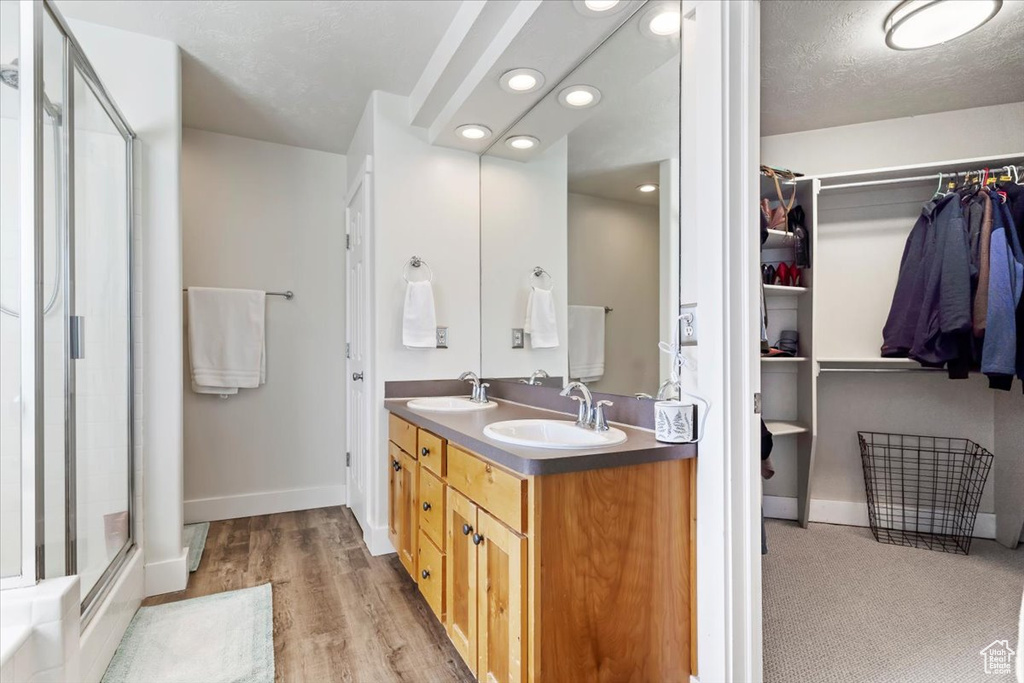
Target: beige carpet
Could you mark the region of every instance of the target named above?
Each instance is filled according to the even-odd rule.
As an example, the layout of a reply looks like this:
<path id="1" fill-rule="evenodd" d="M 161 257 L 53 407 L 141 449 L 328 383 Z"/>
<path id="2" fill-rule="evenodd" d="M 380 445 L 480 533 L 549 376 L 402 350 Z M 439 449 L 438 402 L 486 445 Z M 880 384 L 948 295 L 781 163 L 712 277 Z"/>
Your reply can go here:
<path id="1" fill-rule="evenodd" d="M 766 520 L 769 553 L 763 561 L 764 657 L 765 683 L 855 683 L 868 682 L 933 683 L 983 681 L 990 683 L 1012 683 L 1013 676 L 986 676 L 981 650 L 996 640 L 1007 640 L 1016 648 L 1018 617 L 1024 585 L 1024 543 L 1012 552 L 994 542 L 975 539 L 967 556 L 876 543 L 868 529 L 812 523 L 806 531 L 792 522 Z"/>

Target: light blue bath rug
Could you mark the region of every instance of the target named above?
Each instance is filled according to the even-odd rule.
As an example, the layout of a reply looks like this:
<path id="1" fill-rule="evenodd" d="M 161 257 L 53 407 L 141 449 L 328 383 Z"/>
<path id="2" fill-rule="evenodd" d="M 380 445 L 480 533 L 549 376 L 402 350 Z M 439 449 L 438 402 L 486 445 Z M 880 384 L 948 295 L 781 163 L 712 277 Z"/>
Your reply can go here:
<path id="1" fill-rule="evenodd" d="M 129 625 L 102 680 L 108 683 L 274 683 L 274 665 L 272 592 L 270 583 L 252 588 L 226 592 L 162 605 L 140 608 Z"/>
<path id="2" fill-rule="evenodd" d="M 188 548 L 188 554 L 187 559 L 189 572 L 195 572 L 198 568 L 200 563 L 207 538 L 210 526 L 209 522 L 184 525 L 183 540 Z"/>

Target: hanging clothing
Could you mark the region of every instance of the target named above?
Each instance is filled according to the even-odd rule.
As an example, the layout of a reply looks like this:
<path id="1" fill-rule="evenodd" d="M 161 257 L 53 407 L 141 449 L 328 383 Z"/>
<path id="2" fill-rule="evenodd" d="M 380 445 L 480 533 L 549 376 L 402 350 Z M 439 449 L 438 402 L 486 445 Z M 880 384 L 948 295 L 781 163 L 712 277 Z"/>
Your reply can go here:
<path id="1" fill-rule="evenodd" d="M 988 376 L 991 388 L 1010 390 L 1017 367 L 1017 327 L 1016 314 L 1024 286 L 1024 256 L 1008 206 L 998 194 L 992 192 L 993 222 L 990 251 L 990 274 L 988 294 L 988 307 L 982 359 L 982 372 Z"/>

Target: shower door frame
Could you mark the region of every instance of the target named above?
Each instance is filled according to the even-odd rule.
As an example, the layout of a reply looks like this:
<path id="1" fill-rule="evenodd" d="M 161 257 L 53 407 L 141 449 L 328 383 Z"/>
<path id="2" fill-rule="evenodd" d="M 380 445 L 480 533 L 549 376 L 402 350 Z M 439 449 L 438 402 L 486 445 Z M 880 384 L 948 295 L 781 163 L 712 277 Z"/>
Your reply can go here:
<path id="1" fill-rule="evenodd" d="M 21 360 L 22 396 L 29 396 L 22 414 L 22 490 L 32 494 L 22 500 L 22 574 L 4 579 L 0 588 L 30 585 L 45 578 L 45 561 L 43 341 L 43 274 L 42 259 L 44 232 L 43 191 L 43 114 L 44 93 L 42 75 L 44 16 L 49 16 L 62 37 L 63 80 L 62 153 L 60 168 L 64 215 L 54 218 L 59 239 L 66 245 L 63 262 L 65 310 L 64 336 L 65 424 L 64 434 L 65 502 L 65 574 L 77 574 L 77 475 L 75 366 L 70 354 L 70 319 L 75 314 L 74 249 L 74 78 L 82 78 L 125 142 L 126 309 L 127 345 L 127 539 L 80 604 L 83 624 L 91 618 L 135 547 L 135 334 L 134 311 L 135 284 L 134 221 L 134 148 L 136 135 L 102 83 L 63 16 L 50 0 L 22 0 L 19 7 L 19 30 L 22 76 L 20 98 L 21 200 L 21 275 L 22 345 Z"/>

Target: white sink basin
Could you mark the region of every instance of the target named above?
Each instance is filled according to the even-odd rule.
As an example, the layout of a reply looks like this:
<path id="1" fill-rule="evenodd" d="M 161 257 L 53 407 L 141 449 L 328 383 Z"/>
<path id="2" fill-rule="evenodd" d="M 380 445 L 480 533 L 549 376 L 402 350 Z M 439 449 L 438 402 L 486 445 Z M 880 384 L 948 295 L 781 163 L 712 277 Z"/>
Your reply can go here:
<path id="1" fill-rule="evenodd" d="M 406 405 L 410 408 L 424 411 L 443 412 L 470 412 L 497 408 L 497 403 L 490 401 L 484 404 L 472 402 L 468 397 L 424 397 L 410 400 Z"/>
<path id="2" fill-rule="evenodd" d="M 604 431 L 598 431 L 577 427 L 575 422 L 539 419 L 524 419 L 498 422 L 487 425 L 484 429 L 484 435 L 493 439 L 511 444 L 530 447 L 554 449 L 584 449 L 597 448 L 619 444 L 627 441 L 627 434 L 621 430 L 614 428 Z"/>

